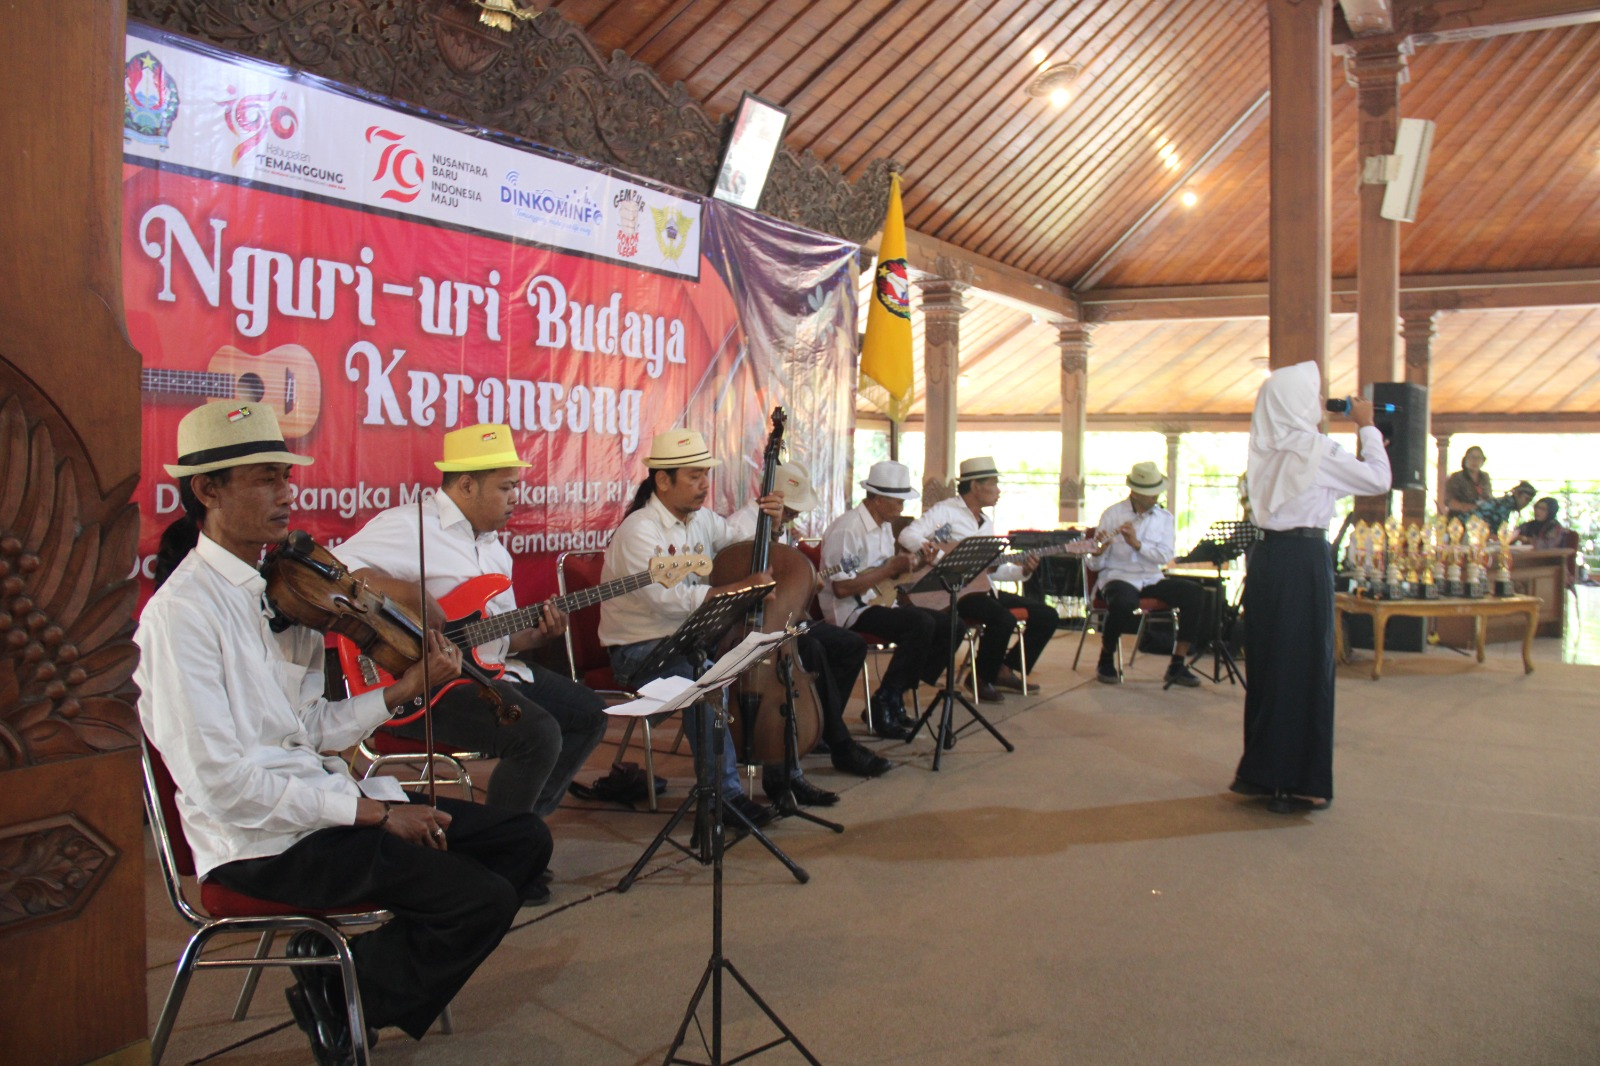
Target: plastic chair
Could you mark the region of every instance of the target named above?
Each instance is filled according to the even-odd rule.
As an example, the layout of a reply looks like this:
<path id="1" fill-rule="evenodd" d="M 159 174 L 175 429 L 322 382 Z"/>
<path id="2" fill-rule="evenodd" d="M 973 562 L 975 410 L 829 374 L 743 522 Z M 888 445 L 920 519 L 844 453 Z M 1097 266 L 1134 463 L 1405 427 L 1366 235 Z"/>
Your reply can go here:
<path id="1" fill-rule="evenodd" d="M 1074 658 L 1073 669 L 1077 670 L 1086 638 L 1090 628 L 1102 630 L 1109 607 L 1097 591 L 1099 572 L 1085 567 L 1085 595 L 1089 605 L 1084 627 L 1080 632 L 1080 641 Z M 1130 669 L 1137 657 L 1139 644 L 1145 631 L 1147 623 L 1151 618 L 1171 623 L 1175 633 L 1178 625 L 1178 610 L 1164 601 L 1151 597 L 1141 597 L 1135 612 L 1140 621 L 1135 631 L 1135 644 L 1133 652 L 1129 657 L 1127 665 Z M 1121 657 L 1121 642 L 1119 638 L 1116 648 L 1116 660 L 1119 677 L 1123 672 Z"/>
<path id="2" fill-rule="evenodd" d="M 584 609 L 570 615 L 565 640 L 570 672 L 573 679 L 591 688 L 609 700 L 619 701 L 633 699 L 636 694 L 620 684 L 611 667 L 608 653 L 598 638 L 599 612 Z M 604 558 L 604 551 L 563 551 L 557 558 L 558 592 L 563 595 L 599 584 Z M 649 717 L 628 717 L 613 765 L 620 764 L 631 742 L 636 723 L 643 722 L 643 748 L 647 781 L 655 781 L 653 731 L 660 722 L 652 722 Z M 658 805 L 654 788 L 648 788 L 648 810 L 657 811 Z M 669 752 L 677 752 L 684 738 L 680 719 L 680 729 Z"/>
<path id="3" fill-rule="evenodd" d="M 151 1039 L 150 1063 L 159 1065 L 191 977 L 198 970 L 212 968 L 245 969 L 249 972 L 232 1017 L 235 1021 L 244 1019 L 262 968 L 306 965 L 339 966 L 343 980 L 354 1062 L 359 1066 L 369 1064 L 365 1022 L 354 963 L 344 932 L 349 929 L 380 924 L 392 916 L 387 910 L 324 911 L 299 909 L 254 898 L 205 881 L 199 882 L 199 907 L 186 897 L 182 878 L 195 876 L 194 857 L 181 831 L 176 802 L 176 786 L 156 750 L 144 740 L 142 747 L 146 810 L 157 857 L 171 903 L 178 914 L 195 931 L 178 958 L 173 982 Z M 333 955 L 293 959 L 269 954 L 277 934 L 314 929 L 335 946 Z M 200 958 L 210 938 L 219 933 L 261 933 L 254 956 L 247 958 Z"/>

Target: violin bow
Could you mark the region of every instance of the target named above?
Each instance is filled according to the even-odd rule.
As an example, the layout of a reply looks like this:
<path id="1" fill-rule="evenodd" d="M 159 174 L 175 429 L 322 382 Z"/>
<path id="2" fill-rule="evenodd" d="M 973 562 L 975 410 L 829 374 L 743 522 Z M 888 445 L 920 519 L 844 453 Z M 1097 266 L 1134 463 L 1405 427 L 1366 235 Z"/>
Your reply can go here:
<path id="1" fill-rule="evenodd" d="M 424 505 L 423 495 L 419 492 L 417 501 L 419 610 L 421 619 L 421 645 L 424 698 L 425 703 L 432 690 L 429 666 L 429 626 L 427 618 L 426 568 Z M 423 715 L 425 740 L 426 776 L 430 806 L 437 808 L 437 799 L 435 741 L 433 729 L 432 709 L 429 705 Z"/>

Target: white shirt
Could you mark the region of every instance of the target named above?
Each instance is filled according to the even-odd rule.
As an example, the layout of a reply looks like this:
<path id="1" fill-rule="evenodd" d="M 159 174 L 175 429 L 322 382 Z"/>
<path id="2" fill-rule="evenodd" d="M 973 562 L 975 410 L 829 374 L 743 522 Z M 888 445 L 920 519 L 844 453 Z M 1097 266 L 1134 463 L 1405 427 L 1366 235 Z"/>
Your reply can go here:
<path id="1" fill-rule="evenodd" d="M 475 534 L 471 523 L 449 495 L 440 490 L 422 503 L 422 520 L 426 535 L 427 591 L 438 599 L 468 580 L 488 574 L 512 575 L 512 558 L 495 531 Z M 415 583 L 418 578 L 418 514 L 416 505 L 400 505 L 376 514 L 362 529 L 338 546 L 335 554 L 350 570 L 373 568 L 399 580 Z M 503 664 L 508 675 L 525 683 L 534 680 L 531 671 L 515 658 L 507 659 L 510 637 L 501 637 L 478 647 L 476 657 L 485 665 Z M 515 595 L 509 588 L 483 605 L 486 617 L 517 610 Z"/>
<path id="2" fill-rule="evenodd" d="M 1254 521 L 1264 529 L 1283 530 L 1301 527 L 1327 528 L 1332 520 L 1337 499 L 1346 495 L 1376 495 L 1388 492 L 1392 485 L 1389 461 L 1380 431 L 1374 427 L 1361 427 L 1358 432 L 1361 448 L 1361 458 L 1353 455 L 1331 440 L 1327 441 L 1329 450 L 1318 465 L 1310 488 L 1298 493 L 1270 512 L 1263 511 L 1258 503 L 1253 507 Z"/>
<path id="3" fill-rule="evenodd" d="M 873 604 L 878 596 L 871 588 L 856 596 L 840 597 L 834 593 L 833 581 L 852 580 L 858 572 L 880 566 L 895 553 L 895 543 L 891 523 L 877 523 L 863 502 L 831 523 L 823 535 L 821 553 L 823 568 L 838 566 L 841 570 L 824 582 L 819 594 L 819 602 L 826 616 L 839 626 L 848 628 L 865 608 Z M 878 605 L 894 607 L 892 600 Z"/>
<path id="4" fill-rule="evenodd" d="M 726 518 L 727 532 L 731 543 L 754 539 L 756 526 L 760 513 L 757 501 L 750 500 Z"/>
<path id="5" fill-rule="evenodd" d="M 933 505 L 901 531 L 899 543 L 910 551 L 918 551 L 928 541 L 960 541 L 972 536 L 997 536 L 993 521 L 986 513 L 980 512 L 981 518 L 975 515 L 959 495 Z M 1021 581 L 1026 579 L 1021 567 L 1013 563 L 1003 563 L 990 574 L 981 574 L 961 590 L 963 594 L 988 591 L 992 581 Z M 948 607 L 948 596 L 942 593 L 927 593 L 913 598 L 913 602 L 936 609 Z"/>
<path id="6" fill-rule="evenodd" d="M 1139 590 L 1161 579 L 1162 569 L 1175 555 L 1175 522 L 1171 513 L 1157 504 L 1142 514 L 1135 514 L 1131 501 L 1124 499 L 1108 508 L 1099 519 L 1097 530 L 1112 535 L 1111 544 L 1101 556 L 1084 556 L 1085 566 L 1099 573 L 1098 583 L 1101 588 L 1113 581 L 1124 581 Z M 1117 531 L 1124 523 L 1131 521 L 1141 548 L 1136 552 Z"/>
<path id="7" fill-rule="evenodd" d="M 655 556 L 689 553 L 714 557 L 719 550 L 740 538 L 730 536 L 725 519 L 704 507 L 693 513 L 687 523 L 680 521 L 653 493 L 645 505 L 625 518 L 607 546 L 601 574 L 602 582 L 647 570 Z M 690 574 L 669 589 L 654 582 L 635 593 L 601 603 L 598 638 L 604 646 L 621 646 L 670 636 L 704 600 L 710 589 L 698 575 Z"/>
<path id="8" fill-rule="evenodd" d="M 134 638 L 142 653 L 134 678 L 140 690 L 138 706 L 142 726 L 176 781 L 179 816 L 200 876 L 231 860 L 275 856 L 315 829 L 354 824 L 361 790 L 341 757 L 319 753 L 346 749 L 390 717 L 381 690 L 336 703 L 323 699 L 323 634 L 295 625 L 279 635 L 269 630 L 263 596 L 266 585 L 258 571 L 201 534 L 198 543 L 146 605 Z"/>

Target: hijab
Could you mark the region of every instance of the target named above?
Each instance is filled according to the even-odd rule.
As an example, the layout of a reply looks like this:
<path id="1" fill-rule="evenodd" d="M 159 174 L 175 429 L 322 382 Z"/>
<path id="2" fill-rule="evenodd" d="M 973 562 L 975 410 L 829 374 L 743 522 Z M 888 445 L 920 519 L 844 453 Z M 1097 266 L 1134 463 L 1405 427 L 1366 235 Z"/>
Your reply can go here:
<path id="1" fill-rule="evenodd" d="M 1334 443 L 1320 432 L 1322 414 L 1320 369 L 1315 361 L 1308 361 L 1273 370 L 1258 394 L 1251 421 L 1247 478 L 1251 506 L 1258 519 L 1271 516 L 1290 501 L 1312 488 L 1323 458 L 1329 454 Z"/>

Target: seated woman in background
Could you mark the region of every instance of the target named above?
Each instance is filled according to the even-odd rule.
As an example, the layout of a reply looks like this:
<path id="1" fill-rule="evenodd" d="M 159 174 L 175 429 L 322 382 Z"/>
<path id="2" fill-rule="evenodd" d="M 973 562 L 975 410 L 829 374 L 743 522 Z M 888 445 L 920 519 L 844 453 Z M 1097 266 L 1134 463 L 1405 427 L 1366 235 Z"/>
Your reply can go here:
<path id="1" fill-rule="evenodd" d="M 1558 520 L 1559 504 L 1554 497 L 1543 497 L 1534 504 L 1534 519 L 1519 525 L 1511 543 L 1527 545 L 1537 549 L 1552 549 L 1562 547 L 1566 530 Z"/>
<path id="2" fill-rule="evenodd" d="M 1491 479 L 1483 469 L 1486 457 L 1480 446 L 1473 445 L 1463 453 L 1461 469 L 1450 475 L 1446 482 L 1444 493 L 1445 508 L 1451 516 L 1459 516 L 1464 520 L 1475 512 L 1480 501 L 1492 500 Z"/>

